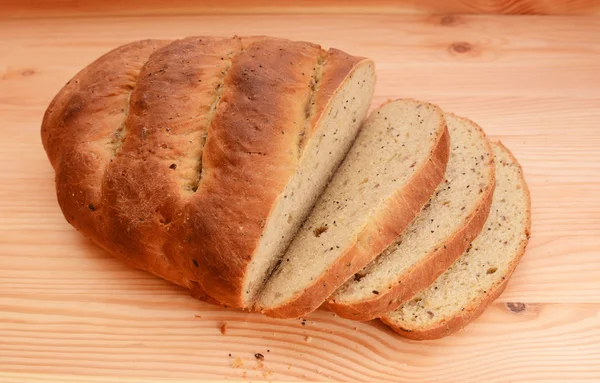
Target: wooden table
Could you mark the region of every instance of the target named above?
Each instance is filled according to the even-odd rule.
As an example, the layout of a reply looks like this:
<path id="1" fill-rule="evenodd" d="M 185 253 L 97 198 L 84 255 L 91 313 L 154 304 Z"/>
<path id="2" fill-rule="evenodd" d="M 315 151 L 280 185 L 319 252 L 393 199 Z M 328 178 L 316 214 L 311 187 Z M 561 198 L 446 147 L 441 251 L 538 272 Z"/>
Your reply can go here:
<path id="1" fill-rule="evenodd" d="M 0 382 L 53 382 L 84 381 L 136 382 L 197 381 L 205 379 L 452 381 L 499 381 L 600 380 L 600 18 L 581 16 L 438 16 L 398 14 L 338 15 L 329 13 L 194 15 L 173 12 L 169 15 L 54 15 L 50 18 L 23 15 L 15 19 L 0 18 Z M 403 340 L 377 321 L 361 323 L 344 320 L 323 309 L 309 316 L 304 326 L 299 320 L 278 320 L 211 306 L 190 298 L 186 292 L 144 273 L 128 269 L 79 235 L 62 217 L 54 194 L 53 173 L 40 143 L 39 125 L 46 106 L 63 84 L 81 68 L 106 51 L 127 41 L 145 38 L 171 38 L 204 34 L 228 35 L 264 34 L 313 41 L 375 59 L 379 79 L 373 104 L 403 96 L 427 100 L 479 122 L 493 139 L 501 139 L 521 161 L 531 188 L 533 204 L 533 232 L 528 251 L 505 293 L 475 322 L 460 333 L 441 340 L 421 342 Z M 254 353 L 263 353 L 264 362 L 256 361 Z M 224 322 L 228 325 L 225 336 L 219 330 Z"/>

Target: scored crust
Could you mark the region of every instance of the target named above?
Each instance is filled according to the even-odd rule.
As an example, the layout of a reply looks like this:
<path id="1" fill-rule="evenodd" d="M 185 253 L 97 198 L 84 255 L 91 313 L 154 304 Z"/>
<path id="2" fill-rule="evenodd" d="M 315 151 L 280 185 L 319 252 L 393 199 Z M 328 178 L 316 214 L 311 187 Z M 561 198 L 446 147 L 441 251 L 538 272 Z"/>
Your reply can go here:
<path id="1" fill-rule="evenodd" d="M 461 120 L 479 133 L 491 158 L 485 165 L 489 174 L 488 184 L 482 187 L 483 192 L 477 200 L 472 212 L 462 224 L 456 228 L 450 236 L 444 239 L 444 243 L 438 243 L 439 247 L 423 257 L 419 262 L 414 264 L 397 278 L 398 283 L 394 283 L 390 289 L 378 289 L 378 293 L 371 296 L 367 299 L 353 302 L 335 301 L 335 294 L 330 297 L 327 303 L 330 309 L 344 318 L 360 321 L 367 321 L 377 318 L 394 309 L 411 298 L 419 291 L 427 287 L 453 263 L 465 250 L 469 244 L 481 231 L 488 216 L 493 197 L 495 185 L 495 174 L 492 148 L 483 131 L 478 125 L 469 120 L 450 113 L 444 113 L 456 119 Z M 450 146 L 458 145 L 458 142 Z M 452 135 L 449 140 L 453 140 Z"/>
<path id="2" fill-rule="evenodd" d="M 298 137 L 309 141 L 318 129 L 319 115 L 325 112 L 332 96 L 358 66 L 373 62 L 333 49 L 325 52 L 316 44 L 264 37 L 236 38 L 192 37 L 174 41 L 148 40 L 131 43 L 111 51 L 78 73 L 56 96 L 46 111 L 42 125 L 42 141 L 56 173 L 57 199 L 66 219 L 83 234 L 129 265 L 149 272 L 192 290 L 193 295 L 234 307 L 243 307 L 244 280 L 272 208 L 295 169 L 304 149 Z M 322 82 L 318 89 L 311 87 L 312 75 L 321 60 Z"/>
<path id="3" fill-rule="evenodd" d="M 521 166 L 510 150 L 499 141 L 492 144 L 508 155 L 514 165 L 518 166 L 520 177 L 520 183 L 526 199 L 527 212 L 526 213 L 526 221 L 524 226 L 525 236 L 511 260 L 508 266 L 507 271 L 492 287 L 472 301 L 463 311 L 457 311 L 455 315 L 449 319 L 437 322 L 433 327 L 408 329 L 404 328 L 390 316 L 384 316 L 380 319 L 396 332 L 404 337 L 415 340 L 424 340 L 437 339 L 451 334 L 463 328 L 470 322 L 480 316 L 489 305 L 502 294 L 507 285 L 509 280 L 524 254 L 530 237 L 531 227 L 531 201 L 530 192 L 524 177 L 523 171 Z"/>

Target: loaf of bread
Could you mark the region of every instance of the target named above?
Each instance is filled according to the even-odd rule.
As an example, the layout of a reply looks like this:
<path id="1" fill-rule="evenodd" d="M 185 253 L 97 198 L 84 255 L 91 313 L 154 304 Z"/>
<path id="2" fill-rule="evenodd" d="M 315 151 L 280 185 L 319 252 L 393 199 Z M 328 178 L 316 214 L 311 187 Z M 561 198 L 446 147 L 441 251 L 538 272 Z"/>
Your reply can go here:
<path id="1" fill-rule="evenodd" d="M 443 178 L 449 154 L 449 135 L 440 107 L 413 100 L 398 100 L 389 102 L 372 112 L 340 167 L 284 255 L 280 264 L 260 295 L 257 305 L 259 310 L 270 316 L 285 318 L 302 316 L 318 308 L 341 284 L 366 265 L 396 239 L 419 212 Z"/>
<path id="2" fill-rule="evenodd" d="M 315 44 L 263 37 L 233 38 L 193 37 L 172 41 L 154 40 L 138 41 L 113 50 L 82 70 L 58 93 L 46 111 L 41 130 L 43 143 L 56 174 L 57 199 L 66 219 L 79 231 L 129 265 L 142 269 L 192 290 L 194 295 L 235 307 L 248 307 L 351 145 L 370 104 L 375 82 L 374 62 L 333 49 L 325 51 Z"/>
<path id="3" fill-rule="evenodd" d="M 503 145 L 498 143 L 493 145 L 496 161 L 496 186 L 490 213 L 482 231 L 460 258 L 429 287 L 419 292 L 409 301 L 396 310 L 383 316 L 382 320 L 402 336 L 413 339 L 433 339 L 448 335 L 460 329 L 483 312 L 486 307 L 502 293 L 525 250 L 529 239 L 531 222 L 530 195 L 520 166 L 515 158 Z"/>
<path id="4" fill-rule="evenodd" d="M 329 307 L 342 317 L 364 321 L 377 318 L 396 308 L 422 289 L 427 287 L 457 259 L 481 230 L 489 212 L 495 184 L 495 173 L 492 149 L 482 129 L 471 121 L 446 113 L 445 118 L 450 135 L 451 144 L 450 157 L 443 180 L 419 215 L 397 240 L 370 264 L 356 274 L 327 300 Z"/>
<path id="5" fill-rule="evenodd" d="M 431 339 L 453 333 L 481 313 L 502 290 L 524 252 L 530 229 L 530 196 L 519 164 L 500 143 L 491 147 L 481 129 L 471 121 L 448 114 L 435 105 L 409 99 L 391 100 L 372 112 L 365 122 L 376 81 L 373 61 L 309 43 L 260 36 L 235 38 L 191 37 L 175 40 L 143 40 L 118 47 L 84 68 L 58 92 L 46 111 L 41 130 L 43 144 L 55 172 L 57 199 L 65 218 L 81 233 L 130 266 L 144 270 L 189 289 L 193 297 L 217 304 L 257 311 L 273 317 L 290 318 L 308 314 L 325 302 L 343 317 L 365 321 L 379 317 L 401 335 L 415 339 Z"/>

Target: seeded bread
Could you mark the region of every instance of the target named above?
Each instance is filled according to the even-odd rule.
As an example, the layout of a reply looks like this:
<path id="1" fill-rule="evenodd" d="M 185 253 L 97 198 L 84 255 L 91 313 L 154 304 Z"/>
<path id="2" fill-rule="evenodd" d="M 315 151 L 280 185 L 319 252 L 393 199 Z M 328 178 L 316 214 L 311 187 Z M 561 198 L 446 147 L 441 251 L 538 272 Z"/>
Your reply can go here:
<path id="1" fill-rule="evenodd" d="M 174 41 L 148 40 L 127 44 L 105 55 L 78 73 L 57 95 L 47 109 L 42 125 L 42 141 L 56 173 L 57 198 L 66 219 L 77 229 L 127 264 L 150 272 L 192 290 L 193 295 L 235 307 L 246 307 L 259 289 L 351 145 L 370 104 L 375 81 L 374 62 L 333 49 L 325 51 L 315 44 L 263 37 L 241 38 L 192 37 Z"/>
<path id="2" fill-rule="evenodd" d="M 442 112 L 437 106 L 412 100 L 398 100 L 384 105 L 373 112 L 366 122 L 347 156 L 284 255 L 279 266 L 268 281 L 257 303 L 257 309 L 270 316 L 286 318 L 302 316 L 316 309 L 343 283 L 385 249 L 404 230 L 425 204 L 443 177 L 449 154 L 449 138 Z"/>
<path id="3" fill-rule="evenodd" d="M 451 141 L 450 157 L 444 179 L 420 214 L 399 238 L 369 265 L 356 274 L 333 294 L 328 301 L 329 307 L 340 316 L 350 319 L 365 321 L 377 318 L 395 308 L 421 290 L 432 284 L 465 250 L 469 244 L 480 232 L 489 212 L 495 184 L 495 175 L 492 149 L 483 131 L 472 121 L 449 114 L 445 114 Z"/>
<path id="4" fill-rule="evenodd" d="M 501 143 L 493 144 L 496 161 L 496 187 L 490 212 L 482 232 L 459 259 L 429 287 L 415 295 L 412 299 L 396 310 L 383 316 L 382 320 L 402 336 L 416 340 L 441 338 L 460 329 L 483 312 L 488 305 L 501 294 L 524 252 L 529 238 L 531 219 L 529 192 L 521 169 L 516 159 Z"/>

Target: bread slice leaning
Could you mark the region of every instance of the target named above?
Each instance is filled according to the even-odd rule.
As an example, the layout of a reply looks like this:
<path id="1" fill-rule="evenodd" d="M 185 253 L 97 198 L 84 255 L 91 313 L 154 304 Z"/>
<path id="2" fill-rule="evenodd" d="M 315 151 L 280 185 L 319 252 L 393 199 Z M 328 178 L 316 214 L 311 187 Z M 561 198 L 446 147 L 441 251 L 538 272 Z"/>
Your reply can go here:
<path id="1" fill-rule="evenodd" d="M 266 284 L 254 308 L 272 317 L 288 318 L 301 316 L 315 310 L 346 280 L 366 265 L 396 239 L 418 213 L 443 178 L 449 155 L 449 137 L 441 109 L 434 105 L 412 100 L 399 100 L 385 104 L 372 112 L 340 167 L 285 253 L 280 264 Z"/>
<path id="2" fill-rule="evenodd" d="M 444 179 L 420 214 L 400 237 L 369 265 L 357 273 L 333 294 L 328 301 L 330 309 L 345 318 L 364 321 L 380 317 L 409 299 L 416 293 L 432 284 L 465 250 L 469 244 L 480 232 L 488 215 L 495 186 L 495 173 L 492 149 L 482 129 L 472 121 L 449 114 L 444 114 L 451 139 L 450 157 Z"/>
<path id="3" fill-rule="evenodd" d="M 524 252 L 530 235 L 531 218 L 529 193 L 522 170 L 514 156 L 501 143 L 493 144 L 496 161 L 496 175 L 497 183 L 489 216 L 481 233 L 454 265 L 438 278 L 433 285 L 415 295 L 412 299 L 396 310 L 383 316 L 382 320 L 399 334 L 405 337 L 418 340 L 439 338 L 453 333 L 481 314 L 488 305 L 501 294 Z"/>

